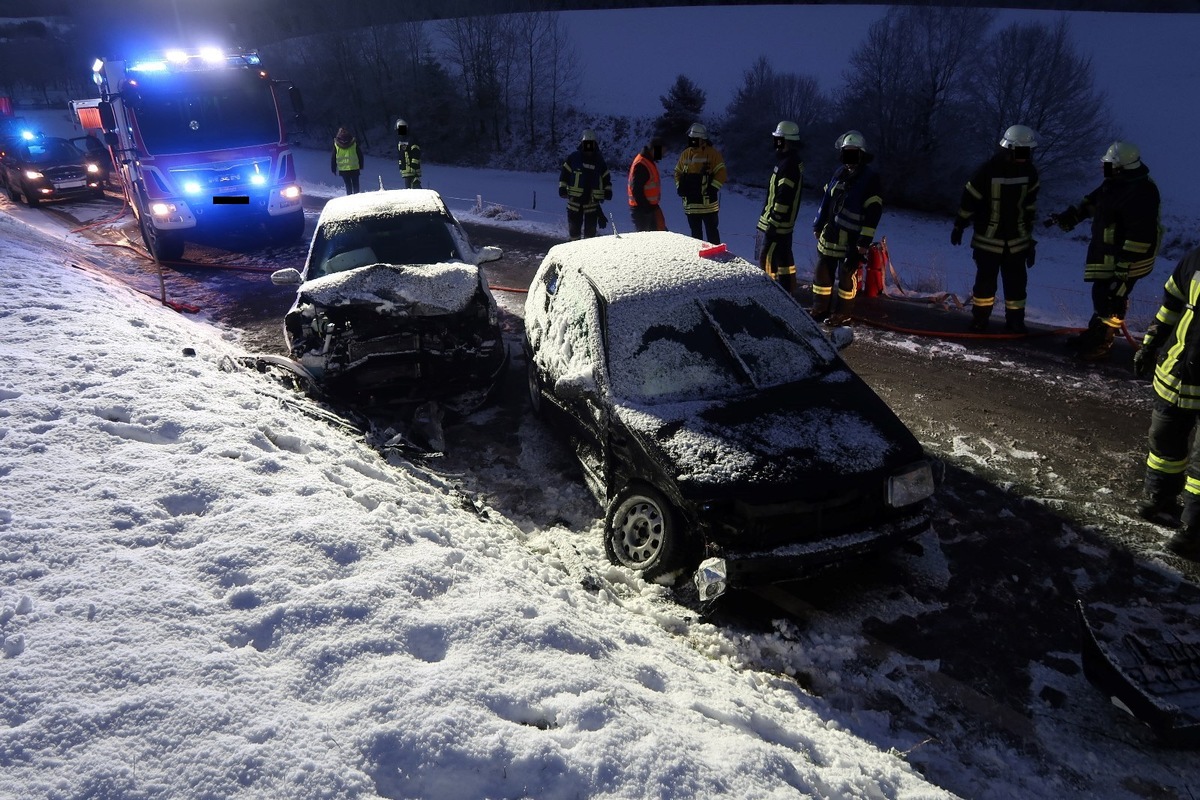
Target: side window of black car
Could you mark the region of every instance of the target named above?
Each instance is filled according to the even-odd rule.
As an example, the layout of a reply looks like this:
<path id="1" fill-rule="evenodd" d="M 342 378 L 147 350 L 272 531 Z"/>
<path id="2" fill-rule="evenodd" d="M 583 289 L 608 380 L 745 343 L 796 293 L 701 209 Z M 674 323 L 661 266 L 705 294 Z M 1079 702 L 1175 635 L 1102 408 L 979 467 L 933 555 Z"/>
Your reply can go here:
<path id="1" fill-rule="evenodd" d="M 559 264 L 551 264 L 548 268 L 543 280 L 546 291 L 544 311 L 548 312 L 552 303 L 553 299 L 557 292 L 559 284 L 560 268 Z"/>

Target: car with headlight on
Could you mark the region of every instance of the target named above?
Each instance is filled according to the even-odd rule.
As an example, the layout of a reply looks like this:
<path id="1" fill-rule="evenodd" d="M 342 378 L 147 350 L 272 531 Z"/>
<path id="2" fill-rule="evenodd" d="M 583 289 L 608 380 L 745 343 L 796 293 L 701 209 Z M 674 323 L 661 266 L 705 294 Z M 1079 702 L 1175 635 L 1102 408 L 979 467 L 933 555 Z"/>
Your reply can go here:
<path id="1" fill-rule="evenodd" d="M 503 253 L 496 247 L 474 248 L 463 228 L 436 190 L 402 189 L 358 193 L 329 200 L 319 216 L 303 269 L 286 268 L 271 274 L 275 285 L 297 285 L 297 296 L 285 318 L 285 338 L 290 354 L 324 395 L 368 408 L 436 401 L 450 411 L 466 413 L 483 404 L 494 391 L 509 363 L 499 319 L 499 312 L 481 264 L 499 259 Z"/>
<path id="2" fill-rule="evenodd" d="M 702 242 L 675 232 L 647 232 L 587 239 L 551 247 L 531 283 L 524 308 L 524 346 L 530 400 L 534 411 L 565 436 L 578 458 L 584 480 L 605 511 L 604 546 L 609 559 L 654 580 L 671 581 L 692 573 L 703 600 L 712 600 L 729 587 L 798 579 L 823 567 L 895 545 L 930 529 L 930 502 L 944 471 L 887 405 L 843 360 L 837 350 L 853 341 L 850 327 L 825 333 L 787 292 L 762 270 L 729 252 L 701 256 Z"/>
<path id="3" fill-rule="evenodd" d="M 30 207 L 37 207 L 41 202 L 82 197 L 103 197 L 100 166 L 96 159 L 89 157 L 64 138 L 27 133 L 7 143 L 0 158 L 0 175 L 10 199 L 15 200 L 22 196 Z"/>

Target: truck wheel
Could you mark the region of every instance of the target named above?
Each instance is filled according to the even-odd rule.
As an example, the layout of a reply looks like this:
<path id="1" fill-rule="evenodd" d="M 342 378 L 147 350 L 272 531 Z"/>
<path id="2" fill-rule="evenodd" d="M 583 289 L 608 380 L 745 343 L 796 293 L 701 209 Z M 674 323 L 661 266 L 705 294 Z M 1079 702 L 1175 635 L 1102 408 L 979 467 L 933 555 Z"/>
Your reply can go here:
<path id="1" fill-rule="evenodd" d="M 610 506 L 605 528 L 605 552 L 612 563 L 641 571 L 645 580 L 653 580 L 683 568 L 688 560 L 688 550 L 681 527 L 677 524 L 675 512 L 660 492 L 646 485 L 636 485 L 621 493 Z"/>
<path id="2" fill-rule="evenodd" d="M 178 235 L 157 231 L 144 215 L 139 221 L 143 241 L 149 253 L 156 262 L 180 261 L 184 252 L 184 240 Z"/>

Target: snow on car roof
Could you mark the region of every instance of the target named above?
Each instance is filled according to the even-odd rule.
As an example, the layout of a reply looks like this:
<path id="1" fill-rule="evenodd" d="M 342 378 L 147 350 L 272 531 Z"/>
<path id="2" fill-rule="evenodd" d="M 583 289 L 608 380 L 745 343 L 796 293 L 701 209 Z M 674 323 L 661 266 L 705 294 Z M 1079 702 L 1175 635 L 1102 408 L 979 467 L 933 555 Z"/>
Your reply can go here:
<path id="1" fill-rule="evenodd" d="M 676 296 L 684 293 L 704 294 L 731 283 L 759 283 L 766 277 L 765 273 L 742 258 L 729 254 L 701 258 L 698 252 L 708 244 L 689 236 L 677 233 L 656 231 L 597 237 L 561 244 L 550 249 L 547 256 L 561 264 L 578 267 L 589 277 L 604 298 L 609 301 L 668 292 Z"/>
<path id="2" fill-rule="evenodd" d="M 408 313 L 426 316 L 460 312 L 468 306 L 479 287 L 479 271 L 477 267 L 461 263 L 443 263 L 431 265 L 405 266 L 377 264 L 324 276 L 305 283 L 299 291 L 312 302 L 327 307 L 360 304 L 376 305 L 380 313 Z"/>
<path id="3" fill-rule="evenodd" d="M 351 221 L 359 217 L 404 213 L 444 213 L 447 209 L 438 191 L 426 189 L 398 189 L 394 190 L 370 191 L 332 198 L 325 205 L 320 215 L 319 224 L 324 224 Z"/>

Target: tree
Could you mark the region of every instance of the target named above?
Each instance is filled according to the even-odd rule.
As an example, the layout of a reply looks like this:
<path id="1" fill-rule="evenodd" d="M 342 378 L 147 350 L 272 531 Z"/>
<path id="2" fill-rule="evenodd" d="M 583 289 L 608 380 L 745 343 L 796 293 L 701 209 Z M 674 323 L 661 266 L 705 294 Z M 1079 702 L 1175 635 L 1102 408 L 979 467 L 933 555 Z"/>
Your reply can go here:
<path id="1" fill-rule="evenodd" d="M 668 148 L 675 146 L 681 147 L 686 141 L 686 132 L 692 123 L 699 121 L 706 101 L 706 93 L 684 75 L 680 74 L 666 95 L 659 97 L 665 111 L 656 121 L 654 130 Z"/>
<path id="2" fill-rule="evenodd" d="M 723 153 L 732 171 L 738 175 L 741 182 L 764 186 L 774 163 L 770 134 L 780 120 L 796 121 L 805 140 L 809 131 L 829 114 L 829 102 L 820 90 L 816 78 L 788 73 L 776 73 L 765 57 L 760 57 L 744 74 L 743 81 L 726 111 L 722 140 Z M 803 140 L 799 148 L 803 158 L 805 145 Z"/>
<path id="3" fill-rule="evenodd" d="M 1064 15 L 1052 26 L 1036 23 L 1010 25 L 994 36 L 983 50 L 983 60 L 969 82 L 968 111 L 981 152 L 975 154 L 984 158 L 1008 125 L 1023 124 L 1033 128 L 1038 135 L 1036 161 L 1043 176 L 1077 177 L 1084 165 L 1092 168 L 1112 135 L 1103 95 L 1095 90 L 1091 59 L 1079 56 L 1070 40 L 1068 20 Z"/>

